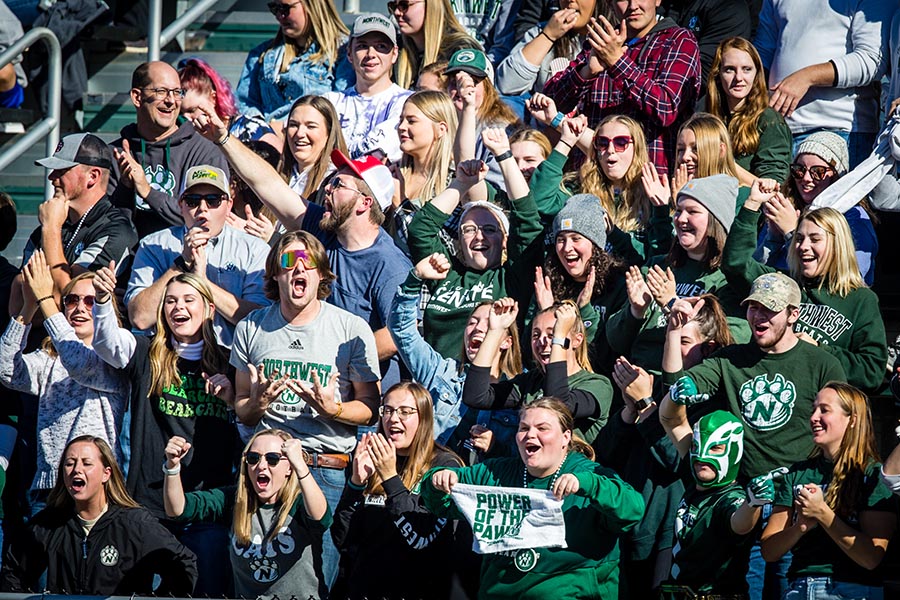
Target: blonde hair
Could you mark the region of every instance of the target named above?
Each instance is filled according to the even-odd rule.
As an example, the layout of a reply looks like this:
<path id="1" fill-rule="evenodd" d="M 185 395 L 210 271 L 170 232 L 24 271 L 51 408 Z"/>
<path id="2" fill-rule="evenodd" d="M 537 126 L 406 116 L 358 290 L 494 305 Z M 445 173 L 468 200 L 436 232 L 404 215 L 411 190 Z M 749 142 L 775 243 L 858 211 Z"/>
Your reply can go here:
<path id="1" fill-rule="evenodd" d="M 576 318 L 572 329 L 569 335 L 574 335 L 581 334 L 583 338 L 582 342 L 578 347 L 570 350 L 575 353 L 576 361 L 581 368 L 586 371 L 592 373 L 594 372 L 590 362 L 588 350 L 589 345 L 585 328 L 584 323 L 580 316 L 580 313 L 576 312 Z M 561 302 L 556 302 L 551 306 L 538 311 L 532 320 L 532 329 L 538 316 L 548 313 L 552 314 L 563 305 L 569 305 L 580 311 L 577 305 L 572 299 L 568 299 Z"/>
<path id="2" fill-rule="evenodd" d="M 61 291 L 59 305 L 59 309 L 65 316 L 65 309 L 64 300 L 67 295 L 71 293 L 77 283 L 84 280 L 93 280 L 96 275 L 94 271 L 87 271 L 70 279 Z M 46 336 L 41 344 L 41 349 L 45 352 L 52 358 L 56 358 L 58 354 L 50 336 Z M 115 297 L 114 296 L 109 299 L 118 326 L 122 324 L 121 317 Z"/>
<path id="3" fill-rule="evenodd" d="M 857 507 L 865 490 L 865 482 L 866 470 L 874 464 L 881 461 L 876 447 L 874 430 L 867 396 L 860 390 L 844 382 L 830 381 L 822 389 L 832 389 L 837 395 L 844 414 L 850 417 L 850 422 L 843 435 L 838 453 L 834 458 L 833 476 L 824 496 L 826 504 L 842 517 L 850 515 Z M 822 456 L 823 450 L 817 446 L 810 456 L 814 458 Z"/>
<path id="4" fill-rule="evenodd" d="M 709 112 L 719 117 L 728 123 L 728 131 L 736 154 L 753 154 L 758 150 L 760 134 L 758 127 L 759 120 L 768 105 L 768 93 L 762 61 L 755 47 L 746 39 L 739 37 L 732 37 L 722 41 L 717 48 L 707 81 L 707 105 Z M 723 57 L 728 50 L 742 51 L 750 56 L 756 70 L 756 74 L 749 93 L 746 97 L 742 106 L 729 113 L 725 92 L 719 79 Z"/>
<path id="5" fill-rule="evenodd" d="M 395 81 L 401 87 L 408 88 L 416 81 L 421 67 L 442 60 L 447 60 L 454 50 L 461 48 L 481 48 L 480 44 L 468 34 L 458 20 L 449 0 L 425 0 L 425 17 L 423 26 L 425 41 L 425 47 L 421 53 L 417 50 L 414 39 L 400 32 L 400 51 L 395 67 Z"/>
<path id="6" fill-rule="evenodd" d="M 723 121 L 717 116 L 704 112 L 698 112 L 689 118 L 679 129 L 678 138 L 686 130 L 691 130 L 694 134 L 696 141 L 697 168 L 694 174 L 695 179 L 720 174 L 726 174 L 738 178 L 737 166 L 735 162 L 729 133 Z"/>
<path id="7" fill-rule="evenodd" d="M 247 474 L 248 466 L 244 458 L 256 439 L 265 436 L 273 436 L 285 441 L 293 439 L 291 435 L 281 429 L 269 429 L 260 431 L 253 435 L 246 445 L 242 454 L 236 490 L 232 524 L 232 532 L 235 540 L 240 547 L 248 547 L 251 541 L 252 521 L 260 506 L 258 498 L 253 488 L 253 484 Z M 301 492 L 298 478 L 291 473 L 287 477 L 282 487 L 277 494 L 277 501 L 281 503 L 274 525 L 270 529 L 268 536 L 265 541 L 271 541 L 284 526 L 297 499 Z"/>
<path id="8" fill-rule="evenodd" d="M 108 503 L 126 508 L 139 508 L 139 504 L 131 497 L 127 491 L 123 474 L 107 441 L 99 437 L 88 435 L 83 435 L 73 439 L 67 443 L 61 455 L 60 462 L 58 466 L 56 482 L 48 495 L 47 508 L 74 510 L 75 502 L 67 490 L 65 482 L 65 455 L 69 448 L 78 443 L 89 443 L 94 445 L 98 450 L 103 467 L 110 469 L 110 477 L 103 485 L 104 494 Z"/>
<path id="9" fill-rule="evenodd" d="M 518 326 L 515 322 L 506 329 L 506 334 L 510 339 L 510 344 L 508 348 L 500 349 L 500 359 L 498 367 L 500 374 L 504 375 L 508 380 L 524 372 L 521 351 L 521 346 Z M 466 345 L 465 337 L 463 337 L 459 370 L 461 374 L 467 362 Z M 492 306 L 494 301 L 483 301 L 476 306 L 469 315 L 469 320 L 476 311 L 485 306 Z"/>
<path id="10" fill-rule="evenodd" d="M 316 192 L 332 168 L 331 153 L 336 148 L 346 155 L 350 155 L 340 127 L 340 121 L 333 104 L 322 96 L 306 95 L 295 101 L 288 112 L 288 122 L 296 108 L 300 106 L 310 106 L 319 112 L 324 119 L 328 134 L 324 147 L 315 164 L 310 168 L 307 180 L 302 194 L 303 198 L 309 198 Z M 297 164 L 293 154 L 289 137 L 285 134 L 282 150 L 281 159 L 278 169 L 284 179 L 289 180 Z"/>
<path id="11" fill-rule="evenodd" d="M 453 146 L 458 122 L 455 108 L 447 95 L 442 92 L 424 90 L 413 93 L 403 104 L 411 104 L 420 110 L 426 118 L 431 121 L 435 132 L 435 139 L 426 158 L 425 165 L 427 176 L 418 199 L 422 205 L 446 189 L 453 158 Z M 400 161 L 400 172 L 406 179 L 412 175 L 413 158 L 404 153 Z M 447 127 L 447 132 L 441 138 L 437 136 L 438 123 L 444 123 Z"/>
<path id="12" fill-rule="evenodd" d="M 646 140 L 641 125 L 633 118 L 621 115 L 609 115 L 600 122 L 596 128 L 589 157 L 579 170 L 577 177 L 581 182 L 581 192 L 595 195 L 600 198 L 603 206 L 616 226 L 623 232 L 631 232 L 643 229 L 649 222 L 652 205 L 642 183 L 642 166 L 650 160 Z M 611 123 L 621 124 L 628 130 L 633 142 L 633 158 L 624 176 L 620 192 L 621 200 L 617 201 L 614 184 L 604 172 L 599 163 L 600 150 L 597 146 L 600 128 Z M 568 180 L 574 179 L 574 174 Z"/>
<path id="13" fill-rule="evenodd" d="M 824 266 L 818 282 L 818 289 L 824 288 L 831 294 L 845 297 L 854 290 L 866 286 L 859 270 L 853 238 L 845 217 L 835 209 L 826 207 L 812 210 L 807 209 L 801 215 L 797 229 L 804 220 L 812 222 L 827 233 L 827 253 L 824 259 Z M 798 281 L 803 281 L 799 251 L 799 240 L 795 232 L 794 240 L 791 244 L 788 253 L 788 263 L 792 277 Z"/>
<path id="14" fill-rule="evenodd" d="M 149 347 L 149 359 L 151 370 L 150 395 L 160 396 L 165 388 L 181 388 L 182 381 L 177 364 L 179 358 L 173 344 L 174 336 L 165 315 L 166 292 L 173 283 L 183 283 L 195 289 L 204 305 L 204 317 L 201 327 L 203 346 L 201 362 L 202 371 L 209 374 L 224 373 L 228 368 L 229 362 L 225 352 L 219 345 L 213 326 L 212 304 L 214 304 L 212 293 L 207 283 L 192 273 L 181 273 L 169 280 L 157 309 L 156 332 Z"/>
<path id="15" fill-rule="evenodd" d="M 309 57 L 313 63 L 335 65 L 339 59 L 339 49 L 344 38 L 349 35 L 349 31 L 341 19 L 332 0 L 299 0 L 307 14 L 306 26 L 302 34 L 304 38 L 304 45 L 299 44 L 297 40 L 285 36 L 281 27 L 267 49 L 259 56 L 258 63 L 263 64 L 265 54 L 279 47 L 284 45 L 284 52 L 280 69 L 281 73 L 287 72 L 292 61 L 299 56 L 314 42 L 318 45 L 318 50 Z"/>
<path id="16" fill-rule="evenodd" d="M 458 466 L 463 466 L 462 461 L 448 449 L 435 442 L 433 432 L 434 416 L 433 401 L 427 389 L 419 383 L 408 381 L 401 381 L 390 388 L 383 396 L 382 405 L 385 399 L 393 393 L 407 392 L 411 395 L 416 405 L 418 420 L 418 427 L 408 450 L 407 460 L 402 468 L 398 469 L 398 474 L 407 490 L 411 490 L 419 483 L 426 471 L 433 467 L 437 449 L 452 454 L 459 464 Z M 367 483 L 367 495 L 384 495 L 383 481 L 377 471 L 369 479 Z M 384 419 L 379 417 L 378 428 L 378 433 L 387 437 L 384 427 Z"/>
<path id="17" fill-rule="evenodd" d="M 544 396 L 528 404 L 526 404 L 520 409 L 519 418 L 521 421 L 527 411 L 535 409 L 545 409 L 555 414 L 557 418 L 562 431 L 567 431 L 571 432 L 571 438 L 567 449 L 568 451 L 582 454 L 590 460 L 594 460 L 595 456 L 594 450 L 588 443 L 575 433 L 574 419 L 571 413 L 564 403 L 558 398 L 550 396 Z"/>
<path id="18" fill-rule="evenodd" d="M 552 153 L 552 147 L 551 143 L 545 134 L 533 128 L 524 127 L 515 131 L 509 138 L 510 146 L 517 143 L 530 142 L 534 143 L 540 147 L 542 155 L 546 159 Z"/>

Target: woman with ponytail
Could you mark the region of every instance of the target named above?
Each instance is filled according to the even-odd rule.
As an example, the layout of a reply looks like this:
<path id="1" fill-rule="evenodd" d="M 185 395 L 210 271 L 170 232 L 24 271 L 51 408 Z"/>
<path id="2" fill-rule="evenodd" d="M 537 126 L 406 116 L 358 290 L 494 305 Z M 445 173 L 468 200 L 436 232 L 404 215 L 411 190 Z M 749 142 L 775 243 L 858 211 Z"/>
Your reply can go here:
<path id="1" fill-rule="evenodd" d="M 592 448 L 575 434 L 572 415 L 561 401 L 551 397 L 542 397 L 521 408 L 516 443 L 519 456 L 487 460 L 471 467 L 456 468 L 438 467 L 426 473 L 422 486 L 422 496 L 428 509 L 443 517 L 463 518 L 449 494 L 457 483 L 481 486 L 520 487 L 535 490 L 548 490 L 561 500 L 567 548 L 547 547 L 521 549 L 517 551 L 485 554 L 481 575 L 480 598 L 507 598 L 540 599 L 551 597 L 582 598 L 616 598 L 618 593 L 619 536 L 637 523 L 643 514 L 644 504 L 639 494 L 613 472 L 594 463 Z"/>
<path id="2" fill-rule="evenodd" d="M 829 382 L 816 396 L 813 415 L 810 420 L 815 447 L 809 459 L 791 466 L 774 496 L 775 509 L 762 535 L 762 555 L 768 561 L 776 560 L 789 551 L 794 554 L 788 574 L 791 589 L 784 598 L 880 599 L 884 597 L 881 564 L 897 522 L 897 504 L 889 489 L 880 483 L 880 463 L 868 400 L 863 392 L 845 383 Z"/>

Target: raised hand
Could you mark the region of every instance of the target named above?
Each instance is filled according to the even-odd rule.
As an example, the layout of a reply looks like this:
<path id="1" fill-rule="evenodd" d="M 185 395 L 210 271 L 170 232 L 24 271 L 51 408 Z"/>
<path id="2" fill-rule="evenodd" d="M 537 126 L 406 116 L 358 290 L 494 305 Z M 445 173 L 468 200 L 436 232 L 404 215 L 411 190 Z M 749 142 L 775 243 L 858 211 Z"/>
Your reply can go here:
<path id="1" fill-rule="evenodd" d="M 459 70 L 455 75 L 456 92 L 463 101 L 463 110 L 476 108 L 476 85 L 472 76 L 468 73 Z"/>
<path id="2" fill-rule="evenodd" d="M 504 128 L 500 127 L 487 127 L 482 130 L 482 139 L 485 146 L 494 156 L 498 156 L 510 150 L 510 144 L 508 136 Z"/>
<path id="3" fill-rule="evenodd" d="M 583 308 L 584 307 L 591 303 L 596 281 L 596 269 L 592 266 L 585 281 L 584 286 L 578 296 L 576 301 L 578 306 Z"/>
<path id="4" fill-rule="evenodd" d="M 319 378 L 317 370 L 311 368 L 311 385 L 296 379 L 287 379 L 286 384 L 289 389 L 295 393 L 320 414 L 332 418 L 340 413 L 341 408 L 336 399 L 336 392 L 340 373 L 334 372 L 324 387 Z"/>
<path id="5" fill-rule="evenodd" d="M 682 328 L 691 320 L 692 320 L 705 304 L 705 299 L 698 297 L 690 297 L 676 300 L 672 307 L 667 324 L 667 331 L 674 331 Z"/>
<path id="6" fill-rule="evenodd" d="M 655 265 L 648 270 L 646 281 L 648 288 L 656 303 L 662 307 L 668 306 L 669 302 L 677 299 L 675 276 L 668 266 L 664 272 L 659 265 Z"/>
<path id="7" fill-rule="evenodd" d="M 623 393 L 623 398 L 633 407 L 634 403 L 643 399 L 652 397 L 653 385 L 653 376 L 648 373 L 639 366 L 633 365 L 623 357 L 619 357 L 614 365 L 612 374 L 614 381 Z"/>
<path id="8" fill-rule="evenodd" d="M 270 379 L 265 375 L 264 366 L 261 364 L 258 366 L 248 363 L 250 382 L 250 398 L 258 403 L 259 407 L 263 410 L 267 409 L 270 404 L 278 399 L 287 386 L 288 377 L 287 374 L 280 376 L 277 371 L 272 373 L 274 379 Z"/>
<path id="9" fill-rule="evenodd" d="M 604 67 L 609 67 L 616 63 L 625 53 L 625 43 L 627 39 L 627 29 L 626 20 L 622 21 L 618 30 L 604 17 L 600 15 L 599 19 L 592 18 L 587 27 L 588 31 L 587 40 L 592 49 L 592 53 Z"/>
<path id="10" fill-rule="evenodd" d="M 705 393 L 700 393 L 695 382 L 690 375 L 685 375 L 680 378 L 670 387 L 670 399 L 676 404 L 690 406 L 708 401 L 711 395 Z"/>
<path id="11" fill-rule="evenodd" d="M 796 210 L 792 202 L 779 192 L 774 192 L 762 206 L 762 211 L 766 218 L 770 228 L 777 234 L 783 237 L 788 233 L 795 231 L 798 225 L 800 211 Z"/>
<path id="12" fill-rule="evenodd" d="M 381 433 L 375 433 L 369 437 L 368 444 L 369 453 L 372 459 L 372 462 L 382 481 L 389 479 L 397 475 L 396 462 L 396 449 L 392 441 L 386 438 Z"/>
<path id="13" fill-rule="evenodd" d="M 449 259 L 444 254 L 438 253 L 433 253 L 417 263 L 414 270 L 416 277 L 423 280 L 441 280 L 446 278 L 451 266 Z"/>
<path id="14" fill-rule="evenodd" d="M 69 209 L 69 200 L 65 195 L 61 188 L 57 188 L 53 196 L 52 196 L 40 204 L 38 216 L 42 226 L 54 231 L 60 230 L 68 217 Z"/>
<path id="15" fill-rule="evenodd" d="M 228 129 L 224 122 L 220 119 L 212 105 L 208 103 L 200 106 L 194 114 L 192 121 L 194 127 L 202 136 L 215 143 L 220 143 L 227 137 Z"/>
<path id="16" fill-rule="evenodd" d="M 588 122 L 586 115 L 576 115 L 564 119 L 561 128 L 560 140 L 571 149 L 578 141 L 581 136 L 587 128 Z"/>
<path id="17" fill-rule="evenodd" d="M 577 23 L 578 11 L 571 8 L 563 8 L 553 13 L 541 32 L 552 40 L 551 41 L 556 42 L 568 33 Z"/>
<path id="18" fill-rule="evenodd" d="M 494 302 L 489 313 L 489 330 L 496 330 L 505 331 L 516 323 L 519 308 L 517 302 L 511 298 L 505 297 Z"/>
<path id="19" fill-rule="evenodd" d="M 109 266 L 100 268 L 96 273 L 92 281 L 95 292 L 95 299 L 101 303 L 105 303 L 108 299 L 114 295 L 117 282 L 115 261 L 110 261 Z"/>
<path id="20" fill-rule="evenodd" d="M 456 180 L 465 186 L 471 187 L 483 180 L 488 172 L 488 168 L 485 163 L 478 159 L 472 159 L 460 162 L 457 166 L 456 173 Z"/>
<path id="21" fill-rule="evenodd" d="M 751 479 L 746 489 L 748 501 L 750 505 L 755 507 L 773 503 L 775 494 L 775 480 L 781 478 L 788 472 L 788 468 L 784 467 L 779 467 L 769 472 Z"/>
<path id="22" fill-rule="evenodd" d="M 542 310 L 553 305 L 555 301 L 553 295 L 551 281 L 549 277 L 544 275 L 542 267 L 538 266 L 535 270 L 535 278 L 534 283 L 535 295 L 535 299 L 537 307 Z"/>
<path id="23" fill-rule="evenodd" d="M 666 206 L 670 205 L 672 198 L 672 191 L 669 185 L 669 180 L 666 174 L 659 175 L 655 166 L 652 162 L 647 162 L 642 167 L 642 182 L 645 192 L 654 206 Z"/>
<path id="24" fill-rule="evenodd" d="M 369 479 L 375 472 L 375 468 L 368 448 L 369 444 L 368 440 L 374 434 L 366 433 L 362 437 L 355 450 L 354 455 L 351 472 L 351 480 L 355 485 L 360 486 L 365 485 Z"/>
<path id="25" fill-rule="evenodd" d="M 494 442 L 493 431 L 482 424 L 475 424 L 470 429 L 470 441 L 472 446 L 478 451 L 484 453 L 489 452 Z"/>
<path id="26" fill-rule="evenodd" d="M 526 106 L 533 117 L 538 121 L 545 125 L 549 125 L 551 121 L 555 118 L 558 112 L 554 100 L 545 94 L 537 93 L 531 99 L 526 102 Z"/>
<path id="27" fill-rule="evenodd" d="M 122 148 L 113 148 L 113 154 L 118 164 L 120 172 L 120 180 L 126 187 L 134 189 L 137 194 L 142 198 L 146 198 L 149 194 L 151 189 L 142 166 L 135 158 L 130 148 L 130 142 L 126 139 L 122 139 Z"/>
<path id="28" fill-rule="evenodd" d="M 222 400 L 230 407 L 234 406 L 235 393 L 233 385 L 227 375 L 220 373 L 209 375 L 205 373 L 201 373 L 204 382 L 204 389 L 206 393 Z"/>
<path id="29" fill-rule="evenodd" d="M 556 319 L 553 330 L 553 337 L 567 338 L 575 326 L 576 321 L 579 317 L 578 311 L 574 305 L 569 302 L 564 302 L 553 312 Z"/>
<path id="30" fill-rule="evenodd" d="M 193 446 L 184 438 L 179 436 L 173 436 L 168 441 L 165 448 L 166 468 L 173 469 L 177 468 L 181 461 Z"/>
<path id="31" fill-rule="evenodd" d="M 643 319 L 647 309 L 652 299 L 652 295 L 643 277 L 639 268 L 632 265 L 626 273 L 626 289 L 631 309 L 632 315 L 637 319 Z"/>
<path id="32" fill-rule="evenodd" d="M 54 289 L 54 283 L 51 274 L 50 268 L 46 261 L 46 258 L 42 250 L 38 249 L 32 255 L 23 271 L 23 276 L 28 289 L 30 290 L 36 300 L 53 295 Z"/>
<path id="33" fill-rule="evenodd" d="M 756 179 L 751 185 L 750 193 L 743 207 L 756 211 L 772 197 L 777 190 L 770 190 L 765 180 L 761 179 Z"/>
<path id="34" fill-rule="evenodd" d="M 687 165 L 682 163 L 676 170 L 673 178 L 671 182 L 672 189 L 671 190 L 671 196 L 676 199 L 678 193 L 692 178 Z"/>

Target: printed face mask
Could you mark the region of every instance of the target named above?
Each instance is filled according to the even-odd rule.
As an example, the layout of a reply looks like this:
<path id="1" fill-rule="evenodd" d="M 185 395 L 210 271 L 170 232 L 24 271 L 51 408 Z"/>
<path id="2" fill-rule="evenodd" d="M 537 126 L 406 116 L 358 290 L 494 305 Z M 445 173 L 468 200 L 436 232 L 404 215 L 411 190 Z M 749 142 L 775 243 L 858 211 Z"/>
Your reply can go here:
<path id="1" fill-rule="evenodd" d="M 725 487 L 735 481 L 743 451 L 743 426 L 736 416 L 724 411 L 716 411 L 703 417 L 694 424 L 693 439 L 690 455 L 692 472 L 698 485 L 711 489 Z M 698 481 L 694 466 L 698 464 L 707 465 L 715 471 L 717 477 L 711 482 Z"/>

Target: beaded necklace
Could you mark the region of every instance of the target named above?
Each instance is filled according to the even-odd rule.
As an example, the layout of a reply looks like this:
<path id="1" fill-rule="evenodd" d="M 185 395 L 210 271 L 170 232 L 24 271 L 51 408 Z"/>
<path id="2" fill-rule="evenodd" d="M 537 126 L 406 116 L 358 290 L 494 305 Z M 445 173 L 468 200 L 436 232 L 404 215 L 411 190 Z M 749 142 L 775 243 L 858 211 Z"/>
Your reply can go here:
<path id="1" fill-rule="evenodd" d="M 562 469 L 566 461 L 567 457 L 567 450 L 563 458 L 554 474 L 548 487 L 551 491 L 553 487 L 560 474 Z M 527 466 L 523 466 L 523 488 L 527 488 L 528 479 L 528 475 Z"/>

